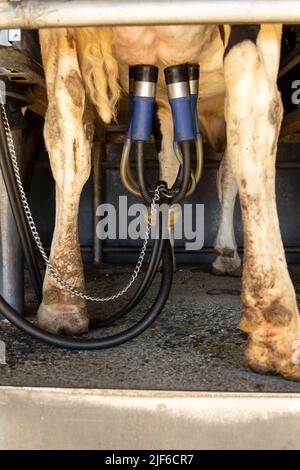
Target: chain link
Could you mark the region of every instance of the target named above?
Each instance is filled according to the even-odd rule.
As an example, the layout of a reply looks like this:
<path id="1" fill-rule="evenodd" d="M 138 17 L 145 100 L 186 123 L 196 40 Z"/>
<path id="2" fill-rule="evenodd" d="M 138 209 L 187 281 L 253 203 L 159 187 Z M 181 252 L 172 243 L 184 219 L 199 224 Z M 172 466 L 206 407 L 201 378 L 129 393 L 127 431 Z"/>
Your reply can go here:
<path id="1" fill-rule="evenodd" d="M 70 285 L 67 281 L 65 281 L 50 261 L 44 249 L 33 218 L 23 186 L 22 182 L 17 158 L 12 134 L 8 119 L 2 94 L 0 89 L 0 101 L 3 120 L 7 143 L 14 172 L 22 203 L 25 215 L 34 240 L 41 255 L 47 265 L 48 271 L 61 287 L 71 294 L 84 300 L 98 302 L 106 302 L 115 300 L 124 295 L 131 287 L 139 275 L 143 264 L 150 235 L 152 223 L 157 208 L 157 204 L 160 198 L 160 191 L 158 187 L 155 189 L 150 208 L 150 216 L 148 217 L 145 235 L 140 254 L 128 284 L 118 292 L 108 297 L 96 297 L 87 294 Z"/>

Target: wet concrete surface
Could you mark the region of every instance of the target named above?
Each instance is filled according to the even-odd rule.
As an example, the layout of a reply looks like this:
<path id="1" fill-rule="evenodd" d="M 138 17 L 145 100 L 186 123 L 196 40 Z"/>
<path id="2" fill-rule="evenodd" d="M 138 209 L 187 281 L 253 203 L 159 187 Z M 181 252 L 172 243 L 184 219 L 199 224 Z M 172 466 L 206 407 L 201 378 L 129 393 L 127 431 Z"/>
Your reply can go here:
<path id="1" fill-rule="evenodd" d="M 154 325 L 141 336 L 126 344 L 110 350 L 87 352 L 61 350 L 38 342 L 24 335 L 6 322 L 0 322 L 0 339 L 6 343 L 6 364 L 0 365 L 0 385 L 25 386 L 133 389 L 184 390 L 199 391 L 300 392 L 300 384 L 287 381 L 279 377 L 258 375 L 250 371 L 243 363 L 243 356 L 247 340 L 246 336 L 238 328 L 241 305 L 240 297 L 241 285 L 240 278 L 213 276 L 207 266 L 189 267 L 179 268 L 174 277 L 174 283 L 168 304 Z M 98 268 L 86 266 L 87 292 L 102 295 L 109 295 L 127 283 L 132 270 L 131 266 L 103 266 Z M 106 328 L 105 335 L 120 331 L 133 324 L 149 306 L 158 284 L 157 280 L 143 306 L 131 313 L 114 328 Z M 100 312 L 101 318 L 119 308 L 120 303 L 102 305 L 91 304 L 89 310 L 93 313 Z M 28 313 L 36 312 L 37 306 L 28 283 L 26 290 L 26 300 Z M 300 266 L 291 266 L 290 270 L 297 292 L 300 296 Z M 104 332 L 92 332 L 91 337 L 101 337 Z M 132 291 L 125 298 L 130 299 Z"/>

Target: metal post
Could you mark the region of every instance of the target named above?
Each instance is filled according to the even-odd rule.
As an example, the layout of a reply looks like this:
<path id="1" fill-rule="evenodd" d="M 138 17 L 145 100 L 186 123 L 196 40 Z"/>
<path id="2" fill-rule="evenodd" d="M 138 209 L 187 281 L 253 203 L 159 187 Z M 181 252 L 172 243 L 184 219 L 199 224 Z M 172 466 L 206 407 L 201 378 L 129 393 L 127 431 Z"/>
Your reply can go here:
<path id="1" fill-rule="evenodd" d="M 0 0 L 0 29 L 16 28 L 29 29 L 36 29 L 54 27 L 61 27 L 109 25 L 165 24 L 193 24 L 262 23 L 288 23 L 293 24 L 300 23 L 300 0 L 183 0 L 70 0 L 66 1 L 52 0 Z"/>
<path id="2" fill-rule="evenodd" d="M 24 274 L 23 255 L 13 215 L 11 209 L 1 171 L 0 173 L 0 293 L 8 303 L 20 313 L 23 311 L 24 303 Z M 22 130 L 18 129 L 12 131 L 17 154 L 20 155 L 22 140 Z"/>
<path id="3" fill-rule="evenodd" d="M 97 237 L 96 230 L 96 225 L 97 221 L 96 216 L 96 212 L 98 207 L 102 201 L 102 177 L 101 164 L 102 150 L 102 146 L 100 142 L 95 142 L 93 146 L 92 153 L 92 159 L 93 169 L 92 173 L 93 179 L 93 214 L 94 246 L 94 262 L 98 264 L 102 262 L 102 244 L 101 240 Z"/>

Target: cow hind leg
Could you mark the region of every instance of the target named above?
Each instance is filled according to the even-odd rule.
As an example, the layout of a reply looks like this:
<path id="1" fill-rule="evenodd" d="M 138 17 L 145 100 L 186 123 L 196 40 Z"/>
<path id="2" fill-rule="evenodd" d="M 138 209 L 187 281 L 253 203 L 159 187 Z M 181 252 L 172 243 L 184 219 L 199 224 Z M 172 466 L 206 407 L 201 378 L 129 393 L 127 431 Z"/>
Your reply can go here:
<path id="1" fill-rule="evenodd" d="M 84 290 L 84 276 L 79 244 L 77 222 L 80 196 L 83 186 L 87 180 L 90 173 L 90 157 L 93 134 L 93 122 L 92 115 L 87 103 L 76 52 L 76 45 L 71 31 L 65 29 L 40 31 L 40 40 L 47 85 L 48 99 L 49 103 L 45 121 L 44 135 L 56 188 L 56 213 L 55 226 L 51 248 L 50 260 L 64 280 L 78 289 Z M 40 326 L 52 332 L 68 334 L 78 334 L 87 331 L 89 322 L 85 301 L 67 292 L 50 274 L 47 269 L 43 287 L 43 300 L 38 312 L 38 321 Z"/>
<path id="2" fill-rule="evenodd" d="M 217 176 L 217 187 L 220 206 L 220 219 L 217 236 L 214 245 L 214 251 L 217 255 L 213 263 L 212 268 L 213 273 L 219 275 L 226 275 L 241 276 L 241 260 L 238 254 L 234 231 L 234 210 L 237 193 L 237 186 L 226 150 L 220 164 Z"/>
<path id="3" fill-rule="evenodd" d="M 279 226 L 275 195 L 275 162 L 278 136 L 282 117 L 282 105 L 276 82 L 280 51 L 280 26 L 261 26 L 257 40 L 253 35 L 253 28 L 248 40 L 240 34 L 246 32 L 232 29 L 228 48 L 224 60 L 224 69 L 226 85 L 226 100 L 225 111 L 227 126 L 227 146 L 229 159 L 237 182 L 243 218 L 245 251 L 243 273 L 243 310 L 239 327 L 249 335 L 246 357 L 247 364 L 257 372 L 279 374 L 289 379 L 300 380 L 300 362 L 299 358 L 300 325 L 295 293 L 288 271 Z"/>

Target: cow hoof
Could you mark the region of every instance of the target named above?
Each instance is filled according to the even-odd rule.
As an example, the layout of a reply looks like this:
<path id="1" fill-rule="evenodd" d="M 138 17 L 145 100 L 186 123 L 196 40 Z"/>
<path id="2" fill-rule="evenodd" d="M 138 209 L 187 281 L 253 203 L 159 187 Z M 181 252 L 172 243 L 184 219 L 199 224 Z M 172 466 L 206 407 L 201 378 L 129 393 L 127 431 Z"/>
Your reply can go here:
<path id="1" fill-rule="evenodd" d="M 300 330 L 299 333 L 299 338 L 287 331 L 285 331 L 282 335 L 272 336 L 266 336 L 260 339 L 256 338 L 251 334 L 245 356 L 246 364 L 255 372 L 261 374 L 268 374 L 279 375 L 288 380 L 300 381 Z"/>
<path id="2" fill-rule="evenodd" d="M 242 275 L 241 259 L 240 258 L 236 251 L 235 251 L 233 256 L 229 256 L 225 254 L 221 254 L 217 256 L 212 265 L 212 270 L 213 274 L 220 275 L 228 275 L 238 277 Z"/>
<path id="3" fill-rule="evenodd" d="M 66 304 L 60 303 L 46 304 L 42 303 L 39 308 L 38 313 L 38 326 L 47 331 L 52 333 L 70 335 L 79 335 L 88 332 L 89 328 L 89 316 L 86 308 L 73 304 Z"/>

